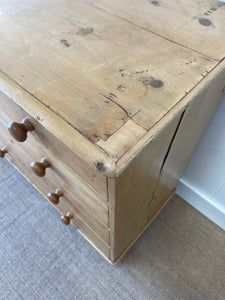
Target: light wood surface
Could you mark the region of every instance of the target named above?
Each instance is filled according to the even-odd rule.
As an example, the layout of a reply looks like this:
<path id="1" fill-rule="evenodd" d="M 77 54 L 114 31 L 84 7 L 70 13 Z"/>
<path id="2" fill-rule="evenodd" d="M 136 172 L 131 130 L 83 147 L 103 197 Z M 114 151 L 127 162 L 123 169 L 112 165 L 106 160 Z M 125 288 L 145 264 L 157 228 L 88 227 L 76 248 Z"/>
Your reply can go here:
<path id="1" fill-rule="evenodd" d="M 225 2 L 214 0 L 172 0 L 168 1 L 164 0 L 155 1 L 149 0 L 138 0 L 138 5 L 136 0 L 116 0 L 112 1 L 104 0 L 84 0 L 91 5 L 107 13 L 143 29 L 152 32 L 157 35 L 165 38 L 173 42 L 201 53 L 215 59 L 219 60 L 224 57 L 225 49 L 224 39 L 220 37 L 224 35 L 225 20 L 224 16 L 225 12 Z"/>
<path id="2" fill-rule="evenodd" d="M 132 162 L 128 168 L 116 179 L 109 179 L 110 222 L 111 248 L 112 261 L 115 261 L 123 253 L 134 238 L 136 236 L 140 233 L 149 221 L 149 215 L 146 213 L 149 211 L 156 186 L 160 177 L 160 172 L 166 156 L 169 146 L 180 120 L 181 116 L 179 115 L 170 122 L 163 132 L 162 130 L 156 140 L 154 138 L 149 144 Z"/>
<path id="3" fill-rule="evenodd" d="M 0 156 L 9 159 L 34 185 L 45 197 L 59 188 L 63 195 L 53 201 L 62 215 L 64 223 L 71 223 L 106 257 L 113 263 L 117 262 L 165 204 L 174 192 L 176 184 L 225 92 L 225 46 L 224 39 L 225 17 L 225 5 L 215 0 L 173 0 L 169 1 L 127 0 L 84 0 L 64 1 L 34 0 L 8 1 L 0 0 L 0 140 Z M 34 128 L 12 124 L 10 128 L 12 136 L 16 131 L 23 130 L 17 136 L 23 143 L 16 142 L 10 135 L 6 126 L 11 122 L 21 122 L 26 116 Z M 50 164 L 45 170 L 41 169 L 44 159 Z M 35 176 L 30 167 L 31 162 L 34 170 L 41 177 Z"/>
<path id="4" fill-rule="evenodd" d="M 57 0 L 52 3 L 48 1 L 31 1 L 23 0 L 18 3 L 1 1 L 0 35 L 1 39 L 0 45 L 1 53 L 0 64 L 2 72 L 2 80 L 6 90 L 11 90 L 12 80 L 16 81 L 17 87 L 11 96 L 14 100 L 31 111 L 35 108 L 35 114 L 45 115 L 46 108 L 51 115 L 46 124 L 52 133 L 56 133 L 55 120 L 62 122 L 61 132 L 62 140 L 91 165 L 107 175 L 115 175 L 116 161 L 138 140 L 194 87 L 218 64 L 217 58 L 204 53 L 197 46 L 204 45 L 202 38 L 209 40 L 209 35 L 215 39 L 210 41 L 215 49 L 223 53 L 221 30 L 223 24 L 220 17 L 224 15 L 224 6 L 219 7 L 214 1 L 208 1 L 204 4 L 200 1 L 188 3 L 182 0 L 179 5 L 172 1 L 170 5 L 162 0 L 159 7 L 143 0 L 137 3 L 133 1 L 129 6 L 126 0 L 118 1 L 82 1 L 64 2 Z M 210 28 L 200 25 L 196 18 L 212 6 L 219 8 L 209 17 L 216 19 L 219 25 Z M 155 29 L 172 32 L 176 37 L 180 35 L 186 40 L 196 42 L 197 47 L 183 46 L 182 41 L 177 42 L 169 41 L 165 32 L 160 37 Z M 67 127 L 73 129 L 76 140 L 71 144 L 64 135 Z M 124 146 L 117 150 L 112 147 L 118 144 L 117 139 L 121 139 L 121 134 L 125 137 Z M 20 96 L 21 90 L 29 93 L 29 101 Z M 192 38 L 186 37 L 185 25 L 191 33 Z M 170 14 L 169 22 L 163 22 L 167 12 Z M 139 26 L 139 19 L 146 23 Z M 94 150 L 90 144 L 95 145 Z M 151 23 L 152 29 L 148 29 Z"/>
<path id="5" fill-rule="evenodd" d="M 177 184 L 183 172 L 206 129 L 218 106 L 225 93 L 225 62 L 223 62 L 221 66 L 210 74 L 210 76 L 203 83 L 199 85 L 198 90 L 195 90 L 190 93 L 189 98 L 184 101 L 183 105 L 187 104 L 187 107 L 179 129 L 173 142 L 169 153 L 161 173 L 159 182 L 157 187 L 155 190 L 151 209 L 152 213 L 160 207 L 161 203 L 165 198 Z"/>
<path id="6" fill-rule="evenodd" d="M 157 128 L 156 125 L 154 133 L 146 135 L 146 140 L 144 144 L 143 149 L 140 153 L 130 153 L 134 158 L 129 165 L 117 178 L 108 180 L 108 185 L 110 205 L 110 223 L 111 257 L 112 261 L 118 261 L 129 248 L 134 241 L 152 220 L 168 200 L 174 192 L 177 183 L 200 140 L 219 104 L 225 93 L 225 62 L 222 62 L 219 68 L 215 69 L 198 87 L 198 89 L 194 89 L 177 107 L 170 111 L 167 117 L 167 122 L 164 127 Z"/>

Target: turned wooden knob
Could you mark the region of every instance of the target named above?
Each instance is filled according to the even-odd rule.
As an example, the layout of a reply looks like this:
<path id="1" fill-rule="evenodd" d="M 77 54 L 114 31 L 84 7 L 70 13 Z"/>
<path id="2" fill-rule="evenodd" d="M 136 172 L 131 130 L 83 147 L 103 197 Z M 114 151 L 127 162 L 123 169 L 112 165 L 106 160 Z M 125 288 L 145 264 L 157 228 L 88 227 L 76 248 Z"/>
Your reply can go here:
<path id="1" fill-rule="evenodd" d="M 4 158 L 4 157 L 7 152 L 6 148 L 2 148 L 0 151 L 0 158 Z"/>
<path id="2" fill-rule="evenodd" d="M 63 196 L 63 193 L 59 190 L 61 189 L 57 189 L 54 193 L 48 193 L 48 194 L 47 196 L 50 201 L 54 204 L 58 204 L 59 202 L 59 198 Z"/>
<path id="3" fill-rule="evenodd" d="M 49 168 L 51 165 L 46 158 L 42 158 L 41 162 L 36 162 L 36 161 L 31 163 L 31 165 L 30 165 L 32 170 L 36 175 L 40 177 L 44 177 L 45 176 L 46 168 Z"/>
<path id="4" fill-rule="evenodd" d="M 34 127 L 27 117 L 23 119 L 21 123 L 13 122 L 8 125 L 8 129 L 12 137 L 16 139 L 18 142 L 22 142 L 26 141 L 27 137 L 27 132 L 30 131 L 34 130 Z"/>
<path id="5" fill-rule="evenodd" d="M 70 219 L 74 218 L 73 217 L 73 214 L 69 212 L 65 215 L 62 215 L 61 218 L 62 222 L 66 225 L 69 225 L 70 223 Z"/>

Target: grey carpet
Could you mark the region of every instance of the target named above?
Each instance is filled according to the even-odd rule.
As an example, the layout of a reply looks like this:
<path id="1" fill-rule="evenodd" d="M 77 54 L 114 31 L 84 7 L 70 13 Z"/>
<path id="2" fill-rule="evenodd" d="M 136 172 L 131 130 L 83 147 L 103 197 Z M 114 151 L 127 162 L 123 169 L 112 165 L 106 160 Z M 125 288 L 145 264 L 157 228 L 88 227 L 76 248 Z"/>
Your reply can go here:
<path id="1" fill-rule="evenodd" d="M 168 203 L 161 213 L 130 250 L 118 265 L 112 267 L 98 254 L 72 226 L 66 227 L 60 220 L 58 212 L 5 160 L 0 160 L 0 300 L 23 299 L 61 299 L 114 299 L 158 299 L 195 299 L 225 299 L 225 233 L 181 199 L 176 196 Z"/>

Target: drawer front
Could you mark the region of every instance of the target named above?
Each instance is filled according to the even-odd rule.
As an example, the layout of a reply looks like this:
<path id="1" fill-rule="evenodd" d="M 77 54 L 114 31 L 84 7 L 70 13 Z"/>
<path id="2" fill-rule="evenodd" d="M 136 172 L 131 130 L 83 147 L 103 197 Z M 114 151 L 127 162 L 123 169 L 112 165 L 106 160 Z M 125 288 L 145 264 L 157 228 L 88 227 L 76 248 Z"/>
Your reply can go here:
<path id="1" fill-rule="evenodd" d="M 90 240 L 100 248 L 99 244 L 102 245 L 100 250 L 106 254 L 109 243 L 108 216 L 108 211 L 107 194 L 103 198 L 104 193 L 95 190 L 93 182 L 89 184 L 72 169 L 73 163 L 68 166 L 66 163 L 59 158 L 59 154 L 68 158 L 67 152 L 62 153 L 60 149 L 65 150 L 56 139 L 53 141 L 49 136 L 45 129 L 38 122 L 31 118 L 17 105 L 11 99 L 0 93 L 0 137 L 1 147 L 6 147 L 7 151 L 6 157 L 16 165 L 19 169 L 46 198 L 48 193 L 53 193 L 58 189 L 62 190 L 63 196 L 59 198 L 59 202 L 55 207 L 59 210 L 62 215 L 72 211 L 74 216 L 71 222 L 76 227 Z M 20 122 L 23 118 L 28 116 L 35 128 L 35 130 L 28 133 L 26 142 L 21 143 L 16 141 L 10 134 L 7 127 L 11 121 Z M 38 177 L 31 169 L 30 164 L 34 161 L 40 161 L 44 156 L 52 166 L 46 169 L 46 173 L 44 177 Z M 96 241 L 99 239 L 98 244 Z M 96 177 L 92 177 L 96 180 Z"/>
<path id="2" fill-rule="evenodd" d="M 74 171 L 81 177 L 89 187 L 99 194 L 100 198 L 107 202 L 107 189 L 106 178 L 96 170 L 94 168 L 90 168 L 86 163 L 64 144 L 53 135 L 40 124 L 44 121 L 39 114 L 36 121 L 34 118 L 30 117 L 32 120 L 32 124 L 34 124 L 35 130 L 28 133 L 28 142 L 32 135 L 40 145 L 44 145 L 44 148 L 47 150 L 66 165 L 71 167 L 70 168 Z M 13 122 L 11 121 L 20 122 L 25 117 L 29 114 L 26 112 L 12 100 L 0 91 L 1 118 L 6 122 Z M 27 143 L 25 142 L 20 145 Z"/>

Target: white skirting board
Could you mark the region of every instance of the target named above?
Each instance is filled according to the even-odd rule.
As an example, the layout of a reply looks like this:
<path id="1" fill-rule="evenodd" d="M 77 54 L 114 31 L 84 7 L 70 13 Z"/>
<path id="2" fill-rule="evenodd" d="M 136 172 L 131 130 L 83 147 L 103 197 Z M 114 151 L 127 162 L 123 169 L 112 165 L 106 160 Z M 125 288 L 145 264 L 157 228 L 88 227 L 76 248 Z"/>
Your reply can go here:
<path id="1" fill-rule="evenodd" d="M 218 206 L 215 202 L 202 192 L 186 182 L 186 181 L 181 178 L 181 179 L 178 184 L 176 193 L 187 202 L 202 213 L 203 214 L 212 221 L 225 230 L 225 212 L 224 207 L 222 207 Z"/>

